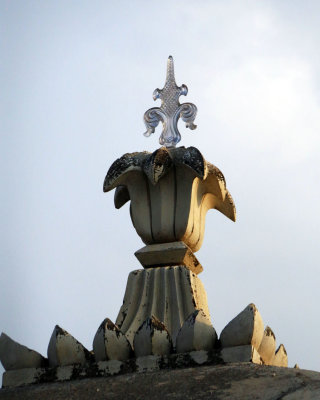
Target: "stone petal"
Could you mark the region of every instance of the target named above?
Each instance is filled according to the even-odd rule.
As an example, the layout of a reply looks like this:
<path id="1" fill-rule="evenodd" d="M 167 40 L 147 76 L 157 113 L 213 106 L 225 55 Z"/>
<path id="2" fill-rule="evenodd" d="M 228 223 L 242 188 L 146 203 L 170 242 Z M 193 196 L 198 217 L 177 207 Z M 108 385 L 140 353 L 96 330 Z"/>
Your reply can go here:
<path id="1" fill-rule="evenodd" d="M 276 339 L 274 334 L 272 330 L 268 325 L 265 329 L 262 341 L 259 347 L 258 351 L 263 360 L 265 364 L 270 365 L 271 365 L 275 354 L 276 346 Z"/>
<path id="2" fill-rule="evenodd" d="M 192 169 L 199 178 L 205 179 L 207 174 L 207 163 L 200 151 L 194 147 L 184 148 L 186 147 L 180 147 L 170 150 L 170 152 L 176 165 L 182 164 Z"/>
<path id="3" fill-rule="evenodd" d="M 152 184 L 154 185 L 169 171 L 173 164 L 169 151 L 164 147 L 160 147 L 162 148 L 158 149 L 151 155 L 146 158 L 144 162 L 143 169 L 145 173 L 149 179 Z"/>
<path id="4" fill-rule="evenodd" d="M 150 153 L 148 152 L 136 152 L 132 153 L 127 153 L 115 161 L 114 162 L 109 169 L 104 181 L 103 190 L 104 192 L 108 192 L 117 186 L 117 182 L 118 178 L 122 176 L 123 174 L 132 170 L 141 170 L 141 167 L 145 159 Z"/>
<path id="5" fill-rule="evenodd" d="M 194 351 L 204 350 L 208 351 L 213 349 L 217 338 L 217 334 L 209 319 L 202 310 L 195 310 L 187 319 L 182 326 L 178 334 L 176 343 L 176 347 L 177 353 L 182 353 Z"/>
<path id="6" fill-rule="evenodd" d="M 91 353 L 79 342 L 71 335 L 66 331 L 56 325 L 53 331 L 48 347 L 48 353 L 49 365 L 53 367 L 58 366 L 63 366 L 75 364 L 85 365 L 87 361 L 91 359 L 92 357 Z"/>
<path id="7" fill-rule="evenodd" d="M 120 208 L 129 201 L 130 201 L 130 195 L 127 186 L 123 185 L 121 185 L 117 187 L 115 192 L 114 199 L 115 208 L 118 209 Z"/>
<path id="8" fill-rule="evenodd" d="M 226 190 L 226 195 L 224 200 L 223 201 L 218 199 L 217 200 L 215 207 L 215 209 L 219 211 L 227 217 L 234 222 L 236 221 L 236 210 L 234 202 L 232 197 L 228 190 Z"/>
<path id="9" fill-rule="evenodd" d="M 151 355 L 167 355 L 171 353 L 172 347 L 172 342 L 169 333 L 163 323 L 153 316 L 151 318 L 147 318 L 140 327 L 136 333 L 134 339 L 134 350 L 136 357 L 139 357 Z"/>
<path id="10" fill-rule="evenodd" d="M 231 321 L 227 325 L 223 330 L 220 336 L 220 340 L 223 347 L 229 347 L 245 345 L 251 345 L 258 350 L 262 340 L 264 332 L 264 325 L 260 314 L 255 305 L 251 303 L 239 314 Z"/>
<path id="11" fill-rule="evenodd" d="M 284 367 L 288 367 L 288 359 L 286 350 L 283 344 L 280 344 L 279 348 L 277 350 L 273 359 L 272 364 L 273 366 Z"/>
<path id="12" fill-rule="evenodd" d="M 27 368 L 38 368 L 46 366 L 48 360 L 44 358 L 41 354 L 24 346 L 13 340 L 3 332 L 0 337 L 0 359 L 3 366 L 7 371 L 11 370 L 15 370 Z"/>
<path id="13" fill-rule="evenodd" d="M 110 360 L 115 360 L 124 361 L 132 357 L 132 349 L 130 344 L 125 336 L 119 329 L 110 319 L 106 318 L 101 324 L 94 338 L 93 345 L 93 349 L 96 362 Z"/>

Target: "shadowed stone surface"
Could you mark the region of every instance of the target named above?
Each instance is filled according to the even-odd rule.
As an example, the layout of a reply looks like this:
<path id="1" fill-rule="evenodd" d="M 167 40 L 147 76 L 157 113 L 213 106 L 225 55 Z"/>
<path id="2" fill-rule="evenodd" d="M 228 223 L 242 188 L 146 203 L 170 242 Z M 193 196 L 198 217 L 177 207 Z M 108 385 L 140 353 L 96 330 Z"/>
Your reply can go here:
<path id="1" fill-rule="evenodd" d="M 192 351 L 207 350 L 212 350 L 214 346 L 217 339 L 217 335 L 215 330 L 210 321 L 202 310 L 196 310 L 189 316 L 182 326 L 178 334 L 176 343 L 176 347 L 177 353 L 183 353 Z"/>
<path id="2" fill-rule="evenodd" d="M 141 357 L 151 355 L 169 355 L 172 350 L 172 344 L 170 336 L 168 332 L 163 323 L 153 316 L 151 318 L 147 318 L 136 333 L 134 339 L 134 350 L 136 357 Z"/>
<path id="3" fill-rule="evenodd" d="M 232 320 L 228 323 L 226 327 L 222 330 L 220 337 L 222 347 L 231 347 L 236 346 L 251 345 L 258 350 L 264 335 L 264 325 L 260 314 L 258 310 L 255 305 L 251 303 L 240 313 Z"/>
<path id="4" fill-rule="evenodd" d="M 0 389 L 0 400 L 38 400 L 42 399 L 69 400 L 89 400 L 123 399 L 130 400 L 143 399 L 162 400 L 168 399 L 183 400 L 205 399 L 224 400 L 245 400 L 249 399 L 262 400 L 316 400 L 320 398 L 320 373 L 311 371 L 249 364 L 235 364 L 219 366 L 208 366 L 171 370 L 167 370 L 145 373 L 134 373 L 120 376 L 105 378 L 96 378 L 60 383 L 43 384 L 13 389 Z"/>
<path id="5" fill-rule="evenodd" d="M 24 346 L 13 340 L 7 335 L 3 332 L 0 337 L 0 359 L 2 364 L 6 370 L 16 370 L 26 368 L 38 368 L 43 367 L 47 365 L 48 360 L 44 358 L 41 354 Z"/>

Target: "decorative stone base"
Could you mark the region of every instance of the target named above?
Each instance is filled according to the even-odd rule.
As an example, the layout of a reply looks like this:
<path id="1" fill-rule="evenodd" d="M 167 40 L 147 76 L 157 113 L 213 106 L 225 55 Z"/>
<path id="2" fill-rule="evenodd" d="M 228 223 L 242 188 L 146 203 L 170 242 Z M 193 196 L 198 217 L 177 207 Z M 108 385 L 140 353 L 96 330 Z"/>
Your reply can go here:
<path id="1" fill-rule="evenodd" d="M 177 242 L 165 243 L 148 245 L 142 248 L 135 253 L 135 255 L 138 259 L 144 268 L 148 268 L 164 266 L 176 266 L 180 265 L 186 267 L 196 274 L 202 273 L 203 268 L 190 248 L 182 241 Z"/>
<path id="2" fill-rule="evenodd" d="M 108 399 L 117 400 L 150 400 L 162 400 L 166 399 L 185 400 L 199 399 L 204 400 L 246 400 L 250 399 L 261 400 L 273 400 L 277 399 L 290 400 L 315 400 L 320 398 L 320 373 L 315 371 L 299 370 L 291 368 L 283 368 L 245 363 L 239 363 L 223 365 L 205 365 L 194 368 L 181 368 L 165 370 L 114 376 L 109 378 L 94 378 L 47 384 L 32 385 L 16 388 L 5 388 L 0 391 L 0 400 L 42 400 L 46 399 L 65 400 L 104 400 Z"/>
<path id="3" fill-rule="evenodd" d="M 170 267 L 149 268 L 144 270 L 137 270 L 130 273 L 128 279 L 124 300 L 116 321 L 116 324 L 125 335 L 132 346 L 135 333 L 147 318 L 155 317 L 164 324 L 170 334 L 174 348 L 179 330 L 187 318 L 196 310 L 203 310 L 206 316 L 210 319 L 206 293 L 202 283 L 195 273 L 183 266 L 174 266 Z"/>
<path id="4" fill-rule="evenodd" d="M 186 353 L 173 354 L 166 356 L 160 356 L 152 355 L 135 358 L 124 361 L 112 360 L 89 364 L 82 366 L 78 364 L 74 365 L 46 368 L 31 368 L 7 371 L 3 375 L 3 388 L 10 387 L 16 387 L 30 384 L 34 384 L 54 382 L 60 382 L 98 377 L 105 377 L 135 372 L 136 373 L 149 372 L 167 369 L 174 369 L 195 367 L 203 365 L 221 365 L 227 363 L 242 363 L 244 366 L 246 363 L 261 364 L 263 363 L 258 352 L 251 346 L 238 346 L 211 351 L 194 351 Z"/>
<path id="5" fill-rule="evenodd" d="M 194 351 L 189 353 L 183 353 L 166 356 L 146 356 L 128 360 L 123 362 L 115 360 L 103 361 L 86 366 L 76 365 L 65 366 L 49 368 L 30 368 L 17 370 L 7 371 L 3 374 L 3 388 L 10 387 L 16 387 L 31 384 L 53 382 L 60 382 L 86 378 L 101 377 L 105 377 L 127 373 L 138 372 L 138 373 L 145 372 L 157 371 L 161 369 L 172 369 L 186 367 L 193 367 L 201 365 L 216 365 L 225 363 L 219 352 Z"/>

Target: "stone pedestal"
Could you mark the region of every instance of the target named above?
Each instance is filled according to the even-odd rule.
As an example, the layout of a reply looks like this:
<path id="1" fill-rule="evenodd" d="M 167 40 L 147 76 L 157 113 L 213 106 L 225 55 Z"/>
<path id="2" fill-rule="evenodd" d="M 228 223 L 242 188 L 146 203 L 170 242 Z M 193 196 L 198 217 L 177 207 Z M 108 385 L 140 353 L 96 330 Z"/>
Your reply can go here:
<path id="1" fill-rule="evenodd" d="M 126 336 L 130 343 L 133 344 L 134 335 L 145 320 L 153 316 L 163 322 L 171 336 L 174 347 L 178 332 L 181 327 L 190 314 L 197 310 L 203 310 L 207 317 L 210 318 L 205 289 L 200 279 L 189 269 L 183 266 L 169 266 L 132 271 L 129 275 L 123 304 L 117 317 L 116 324 Z"/>

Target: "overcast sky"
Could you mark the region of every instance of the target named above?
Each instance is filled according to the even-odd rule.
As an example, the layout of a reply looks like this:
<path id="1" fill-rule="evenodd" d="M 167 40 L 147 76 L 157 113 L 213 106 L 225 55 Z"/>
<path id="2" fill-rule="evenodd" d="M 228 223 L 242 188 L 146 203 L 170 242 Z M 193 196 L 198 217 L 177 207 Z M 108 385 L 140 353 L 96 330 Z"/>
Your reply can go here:
<path id="1" fill-rule="evenodd" d="M 225 325 L 252 301 L 256 304 L 265 323 L 274 330 L 278 344 L 283 343 L 287 349 L 290 367 L 297 363 L 301 368 L 319 370 L 320 340 L 319 206 L 320 92 L 320 1 L 314 1 L 99 1 L 18 1 L 0 0 L 1 194 L 1 239 L 0 329 L 19 342 L 46 355 L 47 346 L 55 324 L 59 324 L 91 350 L 94 334 L 105 316 L 114 321 L 121 306 L 129 272 L 140 267 L 133 253 L 143 246 L 130 221 L 128 204 L 118 211 L 113 207 L 113 193 L 102 193 L 103 180 L 112 162 L 126 152 L 157 149 L 160 128 L 149 138 L 144 137 L 143 112 L 157 104 L 152 101 L 152 91 L 164 84 L 167 56 L 174 56 L 177 84 L 187 84 L 190 93 L 184 101 L 194 102 L 198 108 L 195 131 L 186 130 L 181 122 L 182 146 L 197 146 L 207 160 L 219 167 L 224 174 L 237 208 L 237 222 L 233 223 L 217 211 L 209 211 L 206 221 L 206 233 L 203 245 L 197 256 L 205 269 L 200 277 L 207 291 L 213 325 L 219 334 Z"/>

